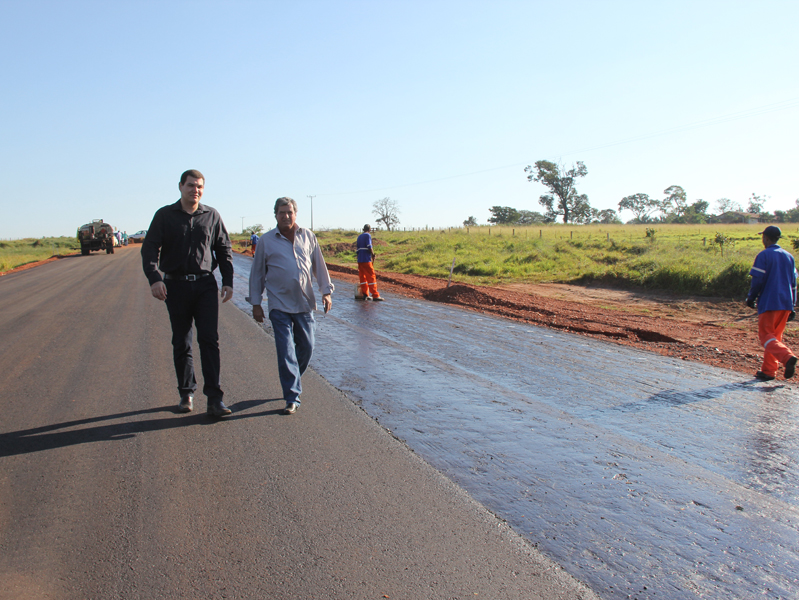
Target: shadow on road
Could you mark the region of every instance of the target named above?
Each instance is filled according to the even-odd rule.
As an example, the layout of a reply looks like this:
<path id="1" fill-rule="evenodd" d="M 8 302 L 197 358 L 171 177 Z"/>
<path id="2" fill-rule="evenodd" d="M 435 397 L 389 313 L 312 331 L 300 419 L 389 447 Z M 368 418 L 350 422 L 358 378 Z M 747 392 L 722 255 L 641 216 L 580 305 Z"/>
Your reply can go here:
<path id="1" fill-rule="evenodd" d="M 256 399 L 237 402 L 229 407 L 234 411 L 232 415 L 224 419 L 211 418 L 204 411 L 198 410 L 190 414 L 177 413 L 176 407 L 160 407 L 93 417 L 0 434 L 0 458 L 54 449 L 92 442 L 129 439 L 141 433 L 192 426 L 207 426 L 247 418 L 280 415 L 283 408 L 283 403 L 282 399 Z M 280 408 L 253 413 L 242 414 L 243 412 L 261 405 L 275 402 L 280 402 Z M 100 422 L 122 420 L 122 422 L 96 425 Z M 158 418 L 163 412 L 172 415 Z"/>
<path id="2" fill-rule="evenodd" d="M 742 382 L 734 382 L 700 389 L 684 390 L 666 389 L 654 394 L 643 400 L 622 404 L 612 408 L 616 411 L 630 411 L 647 410 L 654 407 L 661 408 L 660 404 L 670 408 L 718 399 L 728 393 L 747 390 L 761 393 L 768 393 L 785 386 L 781 385 L 775 386 L 757 386 L 760 382 L 756 379 Z"/>

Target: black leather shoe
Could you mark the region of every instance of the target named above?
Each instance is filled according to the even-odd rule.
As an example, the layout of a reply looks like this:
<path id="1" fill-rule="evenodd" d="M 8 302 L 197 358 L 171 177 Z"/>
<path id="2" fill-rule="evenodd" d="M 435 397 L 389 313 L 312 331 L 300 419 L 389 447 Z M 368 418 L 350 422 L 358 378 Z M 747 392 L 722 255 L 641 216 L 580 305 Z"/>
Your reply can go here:
<path id="1" fill-rule="evenodd" d="M 784 379 L 789 379 L 793 377 L 795 373 L 796 369 L 797 361 L 797 357 L 795 356 L 790 357 L 785 364 L 784 375 Z"/>
<path id="2" fill-rule="evenodd" d="M 193 397 L 191 394 L 182 395 L 176 411 L 183 413 L 191 412 L 193 409 Z"/>
<path id="3" fill-rule="evenodd" d="M 209 399 L 207 406 L 207 413 L 215 417 L 223 417 L 232 414 L 232 411 L 223 403 L 222 399 Z"/>
<path id="4" fill-rule="evenodd" d="M 756 375 L 755 373 L 755 378 L 762 381 L 771 381 L 775 379 L 775 376 L 768 375 L 765 373 L 761 371 L 757 371 Z"/>

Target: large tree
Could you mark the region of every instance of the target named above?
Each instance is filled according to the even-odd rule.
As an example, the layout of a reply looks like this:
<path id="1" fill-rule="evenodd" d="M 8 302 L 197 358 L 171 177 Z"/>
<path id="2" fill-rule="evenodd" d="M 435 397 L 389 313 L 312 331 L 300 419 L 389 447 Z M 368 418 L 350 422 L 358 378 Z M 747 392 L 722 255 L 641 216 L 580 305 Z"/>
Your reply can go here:
<path id="1" fill-rule="evenodd" d="M 521 215 L 520 215 L 519 211 L 514 208 L 505 206 L 494 206 L 488 209 L 492 215 L 488 220 L 489 223 L 496 224 L 513 224 L 517 223 Z"/>
<path id="2" fill-rule="evenodd" d="M 721 198 L 716 201 L 719 212 L 720 215 L 731 211 L 736 211 L 740 212 L 741 208 L 740 204 L 731 200 L 727 198 Z"/>
<path id="3" fill-rule="evenodd" d="M 573 223 L 590 224 L 594 218 L 598 215 L 598 211 L 590 206 L 587 195 L 582 194 L 575 196 L 570 216 Z"/>
<path id="4" fill-rule="evenodd" d="M 707 212 L 709 206 L 709 202 L 700 199 L 695 202 L 686 208 L 685 212 L 683 213 L 681 222 L 699 224 L 708 222 L 709 216 Z"/>
<path id="5" fill-rule="evenodd" d="M 260 236 L 263 232 L 263 226 L 260 224 L 256 224 L 251 226 L 244 228 L 243 233 L 251 236 L 253 234 Z"/>
<path id="6" fill-rule="evenodd" d="M 753 193 L 751 197 L 748 199 L 748 203 L 747 212 L 755 214 L 761 214 L 764 205 L 770 196 L 763 195 L 765 196 L 760 196 Z"/>
<path id="7" fill-rule="evenodd" d="M 621 220 L 614 209 L 603 209 L 605 210 L 598 211 L 595 218 L 599 223 L 606 224 L 621 224 Z"/>
<path id="8" fill-rule="evenodd" d="M 541 160 L 536 162 L 534 166 L 526 166 L 525 171 L 528 175 L 528 181 L 541 183 L 550 190 L 550 193 L 539 196 L 539 203 L 547 209 L 546 216 L 554 219 L 561 215 L 565 224 L 571 221 L 581 222 L 585 217 L 586 212 L 590 215 L 590 207 L 587 196 L 583 194 L 578 194 L 575 185 L 575 179 L 587 175 L 587 169 L 583 162 L 579 161 L 567 171 L 563 166 L 549 161 Z"/>
<path id="9" fill-rule="evenodd" d="M 534 211 L 524 210 L 519 210 L 520 215 L 517 221 L 518 225 L 525 225 L 538 224 L 550 222 L 544 215 L 538 212 Z"/>
<path id="10" fill-rule="evenodd" d="M 377 217 L 376 222 L 381 223 L 385 226 L 388 231 L 391 231 L 394 227 L 400 223 L 398 203 L 386 196 L 385 198 L 378 200 L 373 203 L 373 208 L 372 213 Z"/>
<path id="11" fill-rule="evenodd" d="M 635 220 L 640 223 L 646 223 L 650 222 L 650 215 L 661 208 L 661 203 L 656 200 L 651 198 L 646 193 L 637 193 L 632 195 L 624 197 L 618 204 L 620 210 L 629 210 L 634 214 Z"/>
<path id="12" fill-rule="evenodd" d="M 687 201 L 687 196 L 685 191 L 681 186 L 673 185 L 664 190 L 665 197 L 661 203 L 661 211 L 666 215 L 672 212 L 678 216 L 682 216 L 688 208 Z"/>

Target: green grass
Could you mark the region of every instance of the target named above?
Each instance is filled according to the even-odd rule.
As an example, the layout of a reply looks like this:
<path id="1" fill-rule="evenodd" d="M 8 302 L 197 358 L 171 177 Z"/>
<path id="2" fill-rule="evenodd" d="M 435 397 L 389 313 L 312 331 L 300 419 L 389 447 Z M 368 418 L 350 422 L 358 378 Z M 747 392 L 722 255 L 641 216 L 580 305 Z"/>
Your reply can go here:
<path id="1" fill-rule="evenodd" d="M 0 272 L 5 272 L 23 265 L 49 258 L 54 255 L 63 255 L 75 253 L 80 251 L 80 245 L 76 237 L 51 237 L 47 238 L 28 238 L 17 240 L 0 240 Z"/>
<path id="2" fill-rule="evenodd" d="M 511 282 L 604 283 L 619 287 L 665 291 L 687 294 L 741 298 L 749 288 L 749 271 L 755 256 L 763 247 L 758 233 L 765 225 L 599 225 L 585 226 L 553 225 L 524 228 L 498 227 L 402 232 L 375 232 L 376 269 L 445 278 L 455 258 L 454 281 L 488 285 Z M 317 231 L 327 261 L 354 267 L 355 257 L 351 247 L 341 247 L 353 243 L 359 231 Z M 793 253 L 792 239 L 799 238 L 799 231 L 794 224 L 783 228 L 782 246 Z M 722 250 L 714 241 L 720 232 L 729 242 Z M 655 230 L 654 236 L 647 236 L 647 228 Z"/>

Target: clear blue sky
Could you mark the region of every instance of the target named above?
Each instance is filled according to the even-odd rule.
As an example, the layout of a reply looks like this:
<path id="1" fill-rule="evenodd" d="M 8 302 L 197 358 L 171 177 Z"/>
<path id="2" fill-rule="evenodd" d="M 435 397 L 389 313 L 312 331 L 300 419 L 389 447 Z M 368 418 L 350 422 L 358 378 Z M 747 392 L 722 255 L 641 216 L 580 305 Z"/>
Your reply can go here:
<path id="1" fill-rule="evenodd" d="M 155 209 L 178 199 L 178 175 L 187 168 L 201 169 L 207 177 L 204 201 L 219 210 L 231 232 L 256 223 L 274 226 L 272 206 L 278 196 L 291 196 L 300 203 L 300 225 L 310 226 L 312 194 L 314 228 L 356 228 L 373 221 L 372 202 L 387 196 L 399 202 L 401 227 L 454 226 L 470 216 L 485 224 L 493 204 L 544 212 L 537 199 L 546 189 L 527 180 L 523 168 L 539 159 L 585 163 L 589 173 L 577 186 L 595 208 L 617 208 L 621 197 L 640 192 L 661 199 L 667 186 L 683 185 L 691 202 L 726 197 L 745 205 L 752 193 L 769 196 L 766 211 L 791 209 L 799 196 L 799 79 L 797 75 L 799 3 L 793 0 L 652 2 L 459 0 L 277 1 L 74 1 L 0 0 L 0 165 L 1 239 L 75 234 L 78 225 L 99 217 L 130 233 L 148 227 Z"/>

